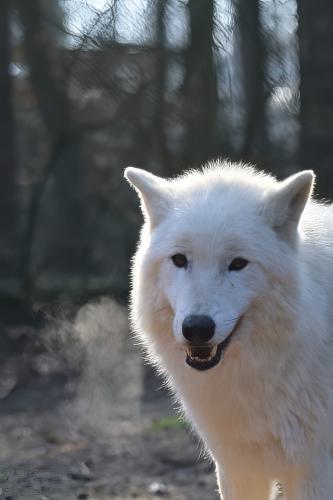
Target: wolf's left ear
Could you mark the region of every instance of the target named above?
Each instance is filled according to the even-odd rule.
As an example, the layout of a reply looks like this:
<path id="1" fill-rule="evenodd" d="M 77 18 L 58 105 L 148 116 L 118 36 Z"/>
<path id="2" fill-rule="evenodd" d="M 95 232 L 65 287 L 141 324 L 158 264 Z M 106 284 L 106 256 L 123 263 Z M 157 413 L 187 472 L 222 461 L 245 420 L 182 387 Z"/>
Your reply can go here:
<path id="1" fill-rule="evenodd" d="M 269 217 L 274 229 L 285 237 L 289 237 L 296 231 L 303 211 L 311 195 L 313 189 L 315 176 L 313 171 L 309 170 L 297 173 L 278 183 L 277 188 L 273 195 L 270 195 L 269 208 Z"/>
<path id="2" fill-rule="evenodd" d="M 158 225 L 164 217 L 169 208 L 169 204 L 170 196 L 168 192 L 168 185 L 167 181 L 144 170 L 132 167 L 126 167 L 124 174 L 125 177 L 138 193 L 141 200 L 141 207 L 145 218 L 149 220 L 151 227 Z"/>

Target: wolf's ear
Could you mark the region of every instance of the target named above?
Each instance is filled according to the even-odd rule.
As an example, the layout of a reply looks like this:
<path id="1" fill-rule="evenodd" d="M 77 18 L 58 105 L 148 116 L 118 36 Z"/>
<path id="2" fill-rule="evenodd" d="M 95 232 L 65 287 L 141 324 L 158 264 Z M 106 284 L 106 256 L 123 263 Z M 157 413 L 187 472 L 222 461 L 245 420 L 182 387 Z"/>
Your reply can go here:
<path id="1" fill-rule="evenodd" d="M 308 170 L 297 173 L 278 183 L 277 188 L 273 195 L 270 195 L 269 208 L 269 216 L 270 222 L 277 231 L 286 238 L 291 237 L 297 228 L 303 211 L 311 195 L 313 188 L 315 176 L 312 170 Z"/>
<path id="2" fill-rule="evenodd" d="M 144 170 L 132 167 L 126 167 L 124 174 L 125 177 L 138 193 L 141 201 L 141 207 L 145 218 L 148 218 L 152 227 L 158 225 L 165 216 L 169 208 L 169 203 L 170 197 L 168 190 L 167 181 Z"/>

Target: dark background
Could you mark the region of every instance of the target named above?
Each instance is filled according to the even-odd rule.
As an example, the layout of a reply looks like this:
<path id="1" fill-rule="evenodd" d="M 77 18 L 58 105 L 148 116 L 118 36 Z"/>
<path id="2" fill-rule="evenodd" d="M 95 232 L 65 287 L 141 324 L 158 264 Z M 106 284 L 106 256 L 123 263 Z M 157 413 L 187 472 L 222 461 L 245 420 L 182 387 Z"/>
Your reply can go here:
<path id="1" fill-rule="evenodd" d="M 2 295 L 20 297 L 30 300 L 109 292 L 123 301 L 127 296 L 129 258 L 133 252 L 140 217 L 134 195 L 122 179 L 124 166 L 132 164 L 165 176 L 171 176 L 216 157 L 253 162 L 281 177 L 302 168 L 313 168 L 318 176 L 318 191 L 325 196 L 332 195 L 333 117 L 333 8 L 330 1 L 254 0 L 147 0 L 102 2 L 66 0 L 1 0 L 0 53 L 0 203 L 0 290 Z"/>
<path id="2" fill-rule="evenodd" d="M 136 196 L 123 179 L 123 170 L 128 165 L 142 167 L 160 175 L 170 177 L 217 157 L 250 162 L 281 177 L 305 168 L 314 169 L 317 175 L 317 193 L 328 199 L 333 195 L 333 2 L 329 0 L 20 0 L 0 0 L 0 408 L 6 408 L 6 415 L 23 412 L 32 404 L 49 406 L 62 398 L 59 390 L 68 391 L 68 379 L 77 388 L 86 378 L 85 366 L 94 358 L 103 368 L 102 378 L 88 376 L 90 389 L 108 379 L 107 368 L 111 364 L 102 355 L 102 351 L 81 340 L 76 344 L 76 323 L 81 306 L 92 301 L 97 311 L 87 323 L 95 326 L 101 316 L 101 297 L 108 297 L 124 306 L 128 296 L 128 271 L 141 220 Z M 112 301 L 110 325 L 127 335 L 126 314 L 123 309 L 121 327 Z M 156 385 L 150 371 L 144 371 L 142 376 L 147 398 Z"/>

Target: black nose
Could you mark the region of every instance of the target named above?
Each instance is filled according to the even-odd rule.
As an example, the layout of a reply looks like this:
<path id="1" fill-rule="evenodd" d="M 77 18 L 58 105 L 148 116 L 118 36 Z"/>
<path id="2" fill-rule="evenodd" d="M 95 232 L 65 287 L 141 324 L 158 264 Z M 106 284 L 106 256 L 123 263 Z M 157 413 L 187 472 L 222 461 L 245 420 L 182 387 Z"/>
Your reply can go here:
<path id="1" fill-rule="evenodd" d="M 183 336 L 190 342 L 198 344 L 207 342 L 213 338 L 215 330 L 215 324 L 213 320 L 209 317 L 204 315 L 190 315 L 185 317 L 182 327 Z"/>

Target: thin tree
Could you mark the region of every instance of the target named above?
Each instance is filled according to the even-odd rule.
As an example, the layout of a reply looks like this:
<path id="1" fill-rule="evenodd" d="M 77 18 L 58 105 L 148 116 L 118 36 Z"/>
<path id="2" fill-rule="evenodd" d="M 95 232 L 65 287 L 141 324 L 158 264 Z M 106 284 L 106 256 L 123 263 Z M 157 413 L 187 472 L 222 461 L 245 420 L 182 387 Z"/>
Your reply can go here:
<path id="1" fill-rule="evenodd" d="M 260 0 L 236 0 L 236 19 L 239 36 L 241 63 L 243 78 L 243 90 L 245 101 L 244 112 L 245 116 L 244 139 L 241 154 L 242 158 L 248 160 L 260 160 L 267 146 L 266 106 L 265 73 L 266 56 L 265 43 L 262 26 Z"/>
<path id="2" fill-rule="evenodd" d="M 57 259 L 63 266 L 75 268 L 88 266 L 89 259 L 88 240 L 84 231 L 86 219 L 86 215 L 83 206 L 84 193 L 83 188 L 82 161 L 79 137 L 73 133 L 72 105 L 68 96 L 67 81 L 64 73 L 65 67 L 64 62 L 58 57 L 61 52 L 59 47 L 55 29 L 56 25 L 50 25 L 49 21 L 45 16 L 45 6 L 41 0 L 16 0 L 16 5 L 22 24 L 26 57 L 30 71 L 32 84 L 38 100 L 39 109 L 46 129 L 50 144 L 50 155 L 49 160 L 44 170 L 44 176 L 36 186 L 32 196 L 23 245 L 20 265 L 24 291 L 27 295 L 31 294 L 33 283 L 32 260 L 32 250 L 38 224 L 42 199 L 47 184 L 52 174 L 54 182 L 54 191 L 58 200 L 57 234 L 54 235 L 54 248 L 57 255 Z M 53 3 L 58 3 L 57 0 L 49 0 Z"/>
<path id="3" fill-rule="evenodd" d="M 1 252 L 5 259 L 9 256 L 13 254 L 12 247 L 16 224 L 16 160 L 14 150 L 14 129 L 13 106 L 13 99 L 10 72 L 11 55 L 10 32 L 10 0 L 0 0 L 0 109 L 0 174 L 1 178 L 0 185 L 0 230 Z M 11 268 L 8 262 L 4 262 L 1 272 Z"/>
<path id="4" fill-rule="evenodd" d="M 322 0 L 315 2 L 308 0 L 299 0 L 298 2 L 300 71 L 300 138 L 299 157 L 300 165 L 304 168 L 314 168 L 319 175 L 319 186 L 322 190 L 323 194 L 332 195 L 333 191 L 333 83 L 333 33 L 332 29 L 333 9 L 333 3 L 329 0 Z"/>
<path id="5" fill-rule="evenodd" d="M 189 0 L 187 4 L 189 19 L 189 42 L 185 58 L 185 81 L 184 86 L 185 100 L 185 117 L 187 133 L 185 148 L 185 161 L 189 164 L 201 163 L 214 155 L 216 143 L 216 121 L 218 98 L 217 91 L 216 68 L 214 57 L 214 16 L 215 4 L 214 0 L 199 1 L 195 0 Z"/>
<path id="6" fill-rule="evenodd" d="M 168 5 L 168 0 L 157 0 L 155 7 L 156 11 L 155 15 L 156 23 L 155 21 L 156 55 L 156 89 L 155 112 L 153 122 L 153 139 L 156 140 L 159 155 L 163 169 L 164 175 L 171 175 L 171 160 L 166 141 L 166 126 L 165 126 L 167 110 L 165 99 L 167 81 L 168 57 L 166 43 L 166 13 Z"/>

